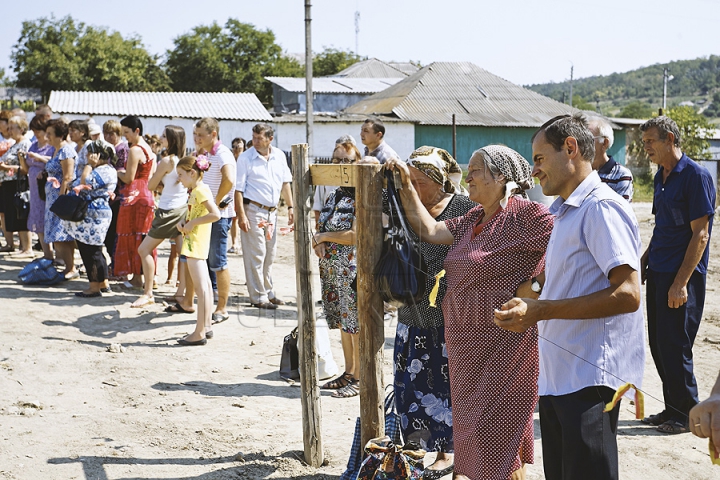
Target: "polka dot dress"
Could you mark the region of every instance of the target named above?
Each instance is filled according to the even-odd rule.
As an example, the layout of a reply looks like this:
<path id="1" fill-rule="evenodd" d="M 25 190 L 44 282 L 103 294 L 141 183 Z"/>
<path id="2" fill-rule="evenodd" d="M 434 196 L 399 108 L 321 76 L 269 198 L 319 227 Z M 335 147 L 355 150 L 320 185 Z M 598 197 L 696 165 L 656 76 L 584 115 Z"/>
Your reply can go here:
<path id="1" fill-rule="evenodd" d="M 524 463 L 533 463 L 534 451 L 533 413 L 537 400 L 538 355 L 536 326 L 521 334 L 500 329 L 493 322 L 493 310 L 512 298 L 518 285 L 544 270 L 544 256 L 552 229 L 553 218 L 545 206 L 513 196 L 505 209 L 498 212 L 481 228 L 474 228 L 485 215 L 480 205 L 461 217 L 445 221 L 455 240 L 444 262 L 448 287 L 442 306 L 446 327 L 445 332 L 448 356 L 453 414 L 453 431 L 455 451 L 455 471 L 474 480 L 505 480 Z"/>

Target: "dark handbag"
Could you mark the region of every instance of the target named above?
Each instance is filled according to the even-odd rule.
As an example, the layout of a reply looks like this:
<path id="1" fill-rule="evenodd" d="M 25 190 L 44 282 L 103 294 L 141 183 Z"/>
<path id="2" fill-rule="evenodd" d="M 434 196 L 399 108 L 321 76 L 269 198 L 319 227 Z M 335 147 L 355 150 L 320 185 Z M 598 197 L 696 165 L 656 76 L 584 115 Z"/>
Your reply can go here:
<path id="1" fill-rule="evenodd" d="M 17 190 L 14 196 L 14 204 L 16 211 L 16 219 L 24 220 L 28 218 L 30 207 L 30 194 L 29 190 L 28 179 L 26 175 L 18 175 L 17 186 Z"/>
<path id="2" fill-rule="evenodd" d="M 390 171 L 386 171 L 388 200 L 389 206 L 389 225 L 385 232 L 385 239 L 381 256 L 375 270 L 378 287 L 384 301 L 399 307 L 413 305 L 424 297 L 426 289 L 427 274 L 419 243 L 414 240 L 406 221 L 404 212 Z"/>
<path id="3" fill-rule="evenodd" d="M 64 195 L 60 195 L 50 208 L 50 211 L 55 214 L 61 219 L 66 221 L 79 222 L 84 219 L 88 208 L 88 202 L 79 196 L 66 194 Z"/>
<path id="4" fill-rule="evenodd" d="M 385 435 L 390 438 L 393 443 L 398 445 L 402 443 L 400 425 L 400 417 L 396 409 L 394 390 L 392 386 L 390 391 L 386 396 L 384 404 L 385 408 Z M 361 440 L 361 429 L 360 418 L 357 417 L 350 455 L 345 472 L 340 476 L 340 480 L 354 480 L 358 477 L 358 473 L 363 462 L 363 458 Z"/>
<path id="5" fill-rule="evenodd" d="M 412 443 L 401 447 L 386 436 L 370 440 L 366 446 L 365 451 L 367 455 L 361 466 L 357 476 L 357 480 L 409 480 L 422 479 L 424 471 L 424 459 L 426 451 L 420 448 L 418 444 Z"/>
<path id="6" fill-rule="evenodd" d="M 48 171 L 42 171 L 36 179 L 38 187 L 38 193 L 41 200 L 44 201 L 46 200 L 45 186 L 47 182 L 48 175 Z"/>
<path id="7" fill-rule="evenodd" d="M 300 378 L 299 371 L 299 353 L 297 345 L 298 339 L 298 329 L 296 326 L 290 334 L 284 337 L 280 366 L 280 376 L 285 379 L 297 380 Z"/>

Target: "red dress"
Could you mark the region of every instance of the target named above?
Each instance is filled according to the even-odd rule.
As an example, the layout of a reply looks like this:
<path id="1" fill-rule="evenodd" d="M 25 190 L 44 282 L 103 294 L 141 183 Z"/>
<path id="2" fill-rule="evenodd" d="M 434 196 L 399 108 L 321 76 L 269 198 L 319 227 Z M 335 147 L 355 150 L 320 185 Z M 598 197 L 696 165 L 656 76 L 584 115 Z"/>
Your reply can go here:
<path id="1" fill-rule="evenodd" d="M 536 326 L 521 334 L 503 330 L 495 325 L 493 311 L 511 298 L 519 285 L 544 270 L 544 257 L 554 220 L 545 206 L 517 197 L 511 197 L 505 209 L 501 209 L 481 228 L 472 229 L 483 219 L 482 205 L 472 209 L 465 216 L 445 221 L 455 240 L 445 260 L 447 292 L 442 302 L 450 377 L 455 455 L 454 471 L 475 480 L 505 480 L 524 463 L 533 463 L 534 453 L 533 413 L 537 402 L 537 382 L 539 365 Z"/>
<path id="2" fill-rule="evenodd" d="M 151 227 L 155 207 L 153 195 L 148 188 L 148 182 L 154 159 L 141 145 L 136 145 L 130 148 L 141 148 L 147 161 L 138 164 L 134 180 L 121 188 L 122 202 L 118 213 L 117 230 L 117 241 L 113 266 L 115 275 L 142 274 L 142 265 L 138 252 L 138 248 Z M 153 253 L 154 262 L 156 260 L 156 249 Z"/>

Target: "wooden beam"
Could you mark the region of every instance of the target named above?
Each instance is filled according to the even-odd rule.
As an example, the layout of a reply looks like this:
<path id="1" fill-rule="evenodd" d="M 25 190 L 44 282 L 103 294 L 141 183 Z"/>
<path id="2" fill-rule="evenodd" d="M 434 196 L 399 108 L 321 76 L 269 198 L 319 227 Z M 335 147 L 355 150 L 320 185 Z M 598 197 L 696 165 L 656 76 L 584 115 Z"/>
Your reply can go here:
<path id="1" fill-rule="evenodd" d="M 315 334 L 315 316 L 312 289 L 312 270 L 311 262 L 316 261 L 310 246 L 311 231 L 308 223 L 312 196 L 308 166 L 308 144 L 297 144 L 292 146 L 294 201 L 294 211 L 296 279 L 299 333 L 298 339 L 300 380 L 302 393 L 301 398 L 305 463 L 316 468 L 323 464 L 323 452 L 321 428 L 322 420 L 317 368 L 317 358 Z"/>
<path id="2" fill-rule="evenodd" d="M 330 164 L 312 164 L 310 167 L 311 183 L 314 185 L 339 186 L 357 186 L 356 173 L 360 165 Z"/>
<path id="3" fill-rule="evenodd" d="M 384 411 L 383 407 L 384 395 L 383 365 L 384 327 L 384 313 L 383 302 L 377 288 L 374 271 L 381 254 L 383 242 L 382 219 L 382 198 L 383 178 L 381 165 L 352 165 L 356 181 L 357 257 L 358 314 L 360 328 L 360 398 L 361 420 L 361 447 L 363 448 L 370 439 L 384 436 Z"/>

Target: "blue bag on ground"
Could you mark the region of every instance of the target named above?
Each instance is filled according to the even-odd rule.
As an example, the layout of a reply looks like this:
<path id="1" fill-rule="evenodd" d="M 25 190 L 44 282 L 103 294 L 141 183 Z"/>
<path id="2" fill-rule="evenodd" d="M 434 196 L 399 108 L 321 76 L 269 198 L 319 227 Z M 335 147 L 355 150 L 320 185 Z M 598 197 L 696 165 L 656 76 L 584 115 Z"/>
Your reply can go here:
<path id="1" fill-rule="evenodd" d="M 23 284 L 32 285 L 52 285 L 60 282 L 64 280 L 64 276 L 54 268 L 52 259 L 41 258 L 32 261 L 19 272 L 18 277 Z"/>
<path id="2" fill-rule="evenodd" d="M 361 444 L 361 429 L 360 418 L 357 417 L 350 455 L 345 472 L 340 476 L 340 480 L 356 480 L 361 466 L 363 462 L 363 447 Z M 396 409 L 395 402 L 394 389 L 391 389 L 385 399 L 385 435 L 391 438 L 394 443 L 398 445 L 402 444 L 401 440 L 400 419 Z"/>

